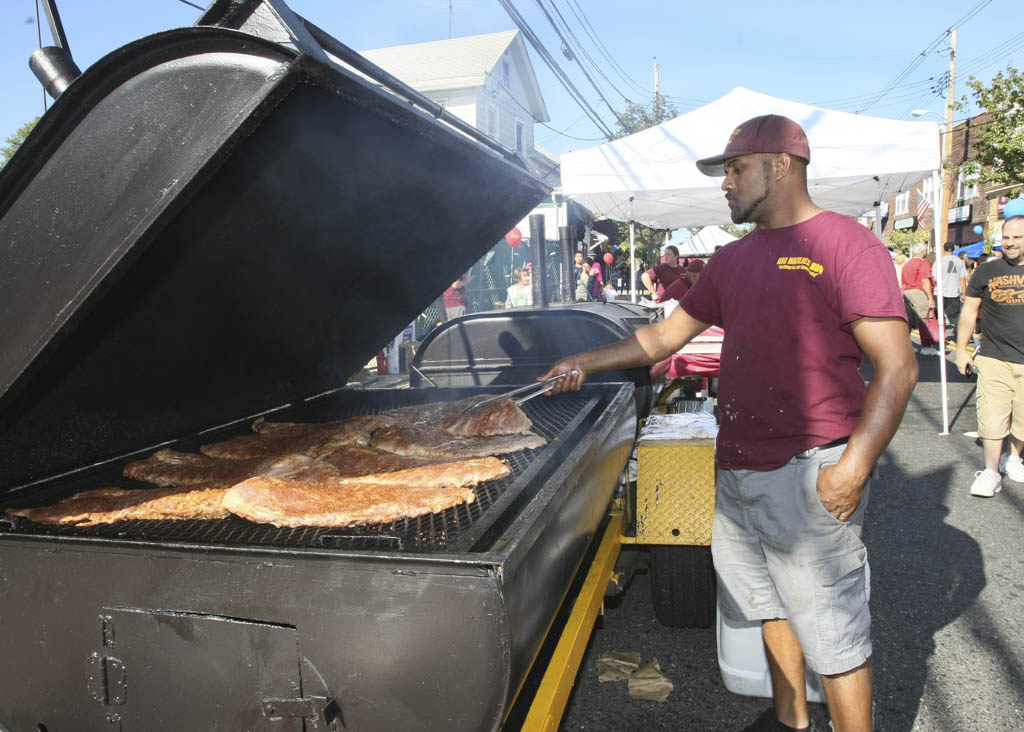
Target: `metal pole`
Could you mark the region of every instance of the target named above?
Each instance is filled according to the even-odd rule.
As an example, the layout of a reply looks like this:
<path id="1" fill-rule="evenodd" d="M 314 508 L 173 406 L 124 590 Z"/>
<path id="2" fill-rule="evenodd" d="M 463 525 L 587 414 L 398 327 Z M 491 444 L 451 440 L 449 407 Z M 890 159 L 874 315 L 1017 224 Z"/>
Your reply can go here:
<path id="1" fill-rule="evenodd" d="M 939 330 L 940 388 L 942 403 L 942 418 L 943 430 L 939 435 L 949 435 L 949 417 L 947 379 L 946 342 L 944 319 L 943 288 L 944 268 L 942 261 L 944 246 L 938 243 L 940 239 L 938 224 L 936 220 L 935 233 L 935 238 L 938 251 L 936 255 L 937 269 L 938 270 L 936 299 Z M 933 199 L 938 203 L 939 189 L 939 171 L 933 171 Z"/>
<path id="2" fill-rule="evenodd" d="M 636 279 L 637 275 L 636 270 L 635 237 L 634 223 L 632 213 L 632 207 L 633 197 L 629 198 L 629 214 L 630 218 L 629 223 L 630 262 L 630 282 L 631 302 L 635 304 L 637 302 Z"/>
<path id="3" fill-rule="evenodd" d="M 569 226 L 564 225 L 558 227 L 559 245 L 560 253 L 559 257 L 562 270 L 560 282 L 561 296 L 563 302 L 570 302 L 574 299 L 573 286 L 573 280 L 574 254 L 573 249 L 574 245 L 571 239 Z"/>
<path id="4" fill-rule="evenodd" d="M 941 178 L 942 182 L 941 209 L 936 211 L 937 220 L 935 229 L 936 261 L 940 263 L 948 233 L 948 215 L 950 195 L 950 173 L 943 167 L 951 160 L 955 85 L 957 58 L 957 28 L 952 28 L 951 35 L 949 83 L 946 100 L 946 121 L 944 126 L 940 129 L 943 135 L 942 174 Z M 937 315 L 939 322 L 940 345 L 939 349 L 940 367 L 940 379 L 943 415 L 943 431 L 939 435 L 949 435 L 948 401 L 947 390 L 944 314 L 941 289 L 942 269 L 940 265 L 937 281 L 939 289 Z"/>
<path id="5" fill-rule="evenodd" d="M 546 284 L 546 260 L 544 256 L 545 246 L 545 223 L 543 214 L 532 214 L 529 218 L 531 259 L 533 272 L 532 285 L 534 306 L 548 306 L 548 300 Z"/>

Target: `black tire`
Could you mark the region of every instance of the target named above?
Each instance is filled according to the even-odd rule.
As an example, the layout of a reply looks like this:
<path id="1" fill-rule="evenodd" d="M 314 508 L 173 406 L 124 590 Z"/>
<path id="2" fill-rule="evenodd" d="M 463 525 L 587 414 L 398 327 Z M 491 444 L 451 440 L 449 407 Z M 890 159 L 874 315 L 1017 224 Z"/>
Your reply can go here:
<path id="1" fill-rule="evenodd" d="M 668 627 L 701 628 L 709 627 L 714 623 L 716 604 L 716 582 L 710 548 L 702 546 L 655 546 L 650 548 L 651 560 L 650 570 L 652 598 L 656 616 L 660 623 Z"/>

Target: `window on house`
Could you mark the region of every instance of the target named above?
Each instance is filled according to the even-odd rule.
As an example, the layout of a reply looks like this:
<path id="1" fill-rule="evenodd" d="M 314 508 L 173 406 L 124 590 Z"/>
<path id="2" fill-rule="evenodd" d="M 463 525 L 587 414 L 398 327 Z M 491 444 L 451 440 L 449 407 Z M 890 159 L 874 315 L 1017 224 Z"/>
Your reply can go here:
<path id="1" fill-rule="evenodd" d="M 930 204 L 933 200 L 934 180 L 933 178 L 929 176 L 922 181 L 921 185 L 920 192 Z"/>
<path id="2" fill-rule="evenodd" d="M 516 152 L 522 154 L 524 151 L 524 126 L 522 122 L 516 121 L 515 126 L 515 146 Z"/>
<path id="3" fill-rule="evenodd" d="M 510 89 L 511 83 L 511 75 L 510 64 L 506 61 L 502 61 L 502 84 L 506 89 Z"/>
<path id="4" fill-rule="evenodd" d="M 979 197 L 978 186 L 976 182 L 969 179 L 965 180 L 964 175 L 960 173 L 958 183 L 958 199 L 962 200 Z"/>
<path id="5" fill-rule="evenodd" d="M 895 197 L 894 205 L 895 209 L 895 215 L 903 215 L 909 213 L 909 203 L 910 191 L 903 192 Z"/>
<path id="6" fill-rule="evenodd" d="M 495 139 L 497 139 L 498 122 L 497 117 L 497 110 L 493 107 L 488 107 L 486 111 L 486 126 L 485 133 Z"/>

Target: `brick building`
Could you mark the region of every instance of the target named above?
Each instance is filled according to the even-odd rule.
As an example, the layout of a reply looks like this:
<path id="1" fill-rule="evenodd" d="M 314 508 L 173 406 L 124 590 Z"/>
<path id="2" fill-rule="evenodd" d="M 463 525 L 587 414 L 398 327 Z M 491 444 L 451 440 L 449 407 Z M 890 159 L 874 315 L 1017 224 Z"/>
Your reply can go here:
<path id="1" fill-rule="evenodd" d="M 955 171 L 950 174 L 950 193 L 946 240 L 961 246 L 992 238 L 998 227 L 1006 200 L 1006 194 L 1012 186 L 997 186 L 969 183 Z M 888 244 L 893 231 L 909 229 L 933 231 L 936 213 L 933 208 L 929 208 L 920 221 L 917 215 L 921 195 L 931 201 L 933 180 L 929 178 L 882 204 L 882 239 Z M 990 114 L 982 113 L 953 126 L 950 161 L 956 165 L 974 158 L 973 144 L 977 128 L 987 123 Z M 982 226 L 982 234 L 973 233 L 976 226 Z"/>

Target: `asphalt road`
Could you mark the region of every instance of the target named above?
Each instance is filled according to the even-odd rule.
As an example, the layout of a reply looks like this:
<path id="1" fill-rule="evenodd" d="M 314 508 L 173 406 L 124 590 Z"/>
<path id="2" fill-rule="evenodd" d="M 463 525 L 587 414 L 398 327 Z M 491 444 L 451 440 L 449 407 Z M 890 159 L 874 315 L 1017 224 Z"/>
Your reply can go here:
<path id="1" fill-rule="evenodd" d="M 902 426 L 879 463 L 880 475 L 872 490 L 864 534 L 871 562 L 876 731 L 887 732 L 1019 731 L 1024 729 L 1024 585 L 1021 568 L 1024 551 L 1024 486 L 1004 478 L 1003 491 L 993 498 L 972 497 L 968 491 L 976 470 L 983 468 L 980 443 L 963 433 L 976 429 L 974 383 L 949 368 L 950 435 L 943 437 L 938 358 L 919 357 L 921 374 Z M 654 617 L 648 575 L 641 571 L 621 597 L 610 600 L 593 634 L 560 731 L 622 732 L 668 730 L 675 732 L 740 730 L 770 704 L 767 700 L 738 696 L 724 689 L 718 670 L 714 629 L 681 630 L 662 627 Z M 594 660 L 610 650 L 640 652 L 645 662 L 655 657 L 676 688 L 664 703 L 630 700 L 625 682 L 598 683 Z M 811 710 L 817 723 L 827 719 L 822 705 Z"/>

